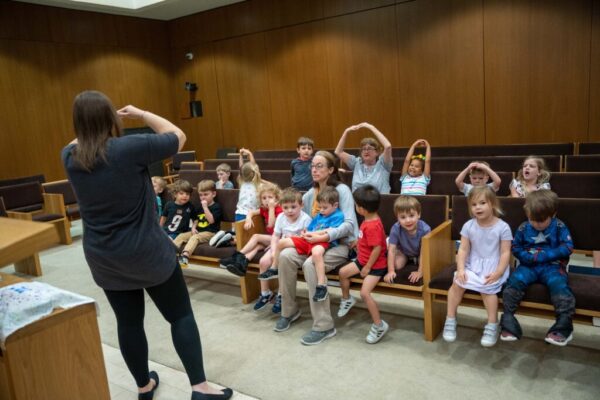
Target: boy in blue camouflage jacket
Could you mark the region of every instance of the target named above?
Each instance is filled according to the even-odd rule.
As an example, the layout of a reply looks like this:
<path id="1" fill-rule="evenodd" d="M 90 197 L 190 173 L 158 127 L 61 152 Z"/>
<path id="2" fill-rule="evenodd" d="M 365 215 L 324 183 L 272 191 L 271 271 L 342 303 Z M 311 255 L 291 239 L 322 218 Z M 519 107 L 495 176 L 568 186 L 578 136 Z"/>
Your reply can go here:
<path id="1" fill-rule="evenodd" d="M 527 194 L 524 208 L 529 220 L 520 225 L 514 237 L 512 248 L 512 253 L 520 262 L 518 267 L 511 275 L 503 292 L 503 304 L 504 312 L 501 319 L 502 332 L 500 339 L 506 341 L 512 341 L 520 339 L 522 335 L 522 330 L 514 314 L 528 286 L 536 282 L 542 283 L 548 287 L 552 303 L 555 309 L 556 322 L 549 330 L 544 341 L 555 345 L 564 346 L 572 339 L 572 317 L 575 311 L 575 298 L 568 284 L 568 278 L 566 269 L 573 246 L 571 235 L 566 225 L 560 220 L 555 217 L 558 203 L 558 196 L 550 190 L 540 190 Z"/>

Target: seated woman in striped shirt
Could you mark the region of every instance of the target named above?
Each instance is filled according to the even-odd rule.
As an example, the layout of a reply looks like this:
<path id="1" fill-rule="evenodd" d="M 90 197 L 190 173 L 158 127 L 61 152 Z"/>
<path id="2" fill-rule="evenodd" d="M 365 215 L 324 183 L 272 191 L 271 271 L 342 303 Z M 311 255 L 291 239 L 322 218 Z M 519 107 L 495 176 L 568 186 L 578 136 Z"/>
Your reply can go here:
<path id="1" fill-rule="evenodd" d="M 425 195 L 427 187 L 430 182 L 430 178 L 431 148 L 429 143 L 424 139 L 419 139 L 413 143 L 408 151 L 403 165 L 401 179 L 400 177 L 401 189 L 401 194 L 406 195 Z M 414 155 L 415 148 L 421 145 L 426 147 L 426 153 L 424 157 L 422 154 Z"/>

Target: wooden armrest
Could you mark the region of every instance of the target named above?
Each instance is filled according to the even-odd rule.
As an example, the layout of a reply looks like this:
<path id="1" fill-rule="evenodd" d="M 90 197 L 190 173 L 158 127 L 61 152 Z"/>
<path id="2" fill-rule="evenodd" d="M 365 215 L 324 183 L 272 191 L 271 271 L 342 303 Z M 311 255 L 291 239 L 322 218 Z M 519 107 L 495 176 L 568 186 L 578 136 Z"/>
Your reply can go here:
<path id="1" fill-rule="evenodd" d="M 66 217 L 66 212 L 64 204 L 64 198 L 62 194 L 54 193 L 43 193 L 44 203 L 44 213 L 49 214 L 58 214 Z"/>
<path id="2" fill-rule="evenodd" d="M 32 220 L 33 214 L 31 213 L 12 211 L 7 211 L 7 216 L 10 218 L 22 220 Z"/>
<path id="3" fill-rule="evenodd" d="M 259 215 L 256 215 L 252 218 L 254 225 L 250 230 L 245 230 L 244 227 L 245 220 L 235 222 L 234 227 L 236 234 L 236 247 L 239 252 L 249 241 L 253 234 L 265 234 L 265 227 L 263 218 Z"/>
<path id="4" fill-rule="evenodd" d="M 451 221 L 447 220 L 435 228 L 428 234 L 422 238 L 421 245 L 421 251 L 420 258 L 422 266 L 423 278 L 424 285 L 427 285 L 431 279 L 435 276 L 446 266 L 453 262 L 455 253 L 454 248 L 454 243 L 451 239 Z"/>
<path id="5" fill-rule="evenodd" d="M 174 172 L 172 169 L 173 162 L 172 161 L 168 161 L 164 163 L 165 173 L 165 175 L 170 175 Z"/>
<path id="6" fill-rule="evenodd" d="M 163 176 L 163 178 L 167 183 L 168 184 L 172 184 L 177 180 L 179 179 L 179 175 L 177 174 L 173 174 L 175 175 L 169 175 Z"/>

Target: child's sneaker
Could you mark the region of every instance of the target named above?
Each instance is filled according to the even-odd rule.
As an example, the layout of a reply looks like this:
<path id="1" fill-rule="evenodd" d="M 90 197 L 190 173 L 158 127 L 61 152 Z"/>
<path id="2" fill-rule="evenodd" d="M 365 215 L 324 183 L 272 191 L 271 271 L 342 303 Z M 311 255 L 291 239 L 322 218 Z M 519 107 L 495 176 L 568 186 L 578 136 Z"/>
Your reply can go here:
<path id="1" fill-rule="evenodd" d="M 258 311 L 263 309 L 273 300 L 274 296 L 275 296 L 273 292 L 269 292 L 268 294 L 263 295 L 261 294 L 258 299 L 255 305 L 254 306 L 254 311 Z"/>
<path id="2" fill-rule="evenodd" d="M 282 297 L 281 294 L 277 294 L 275 297 L 275 302 L 272 308 L 272 312 L 276 314 L 281 314 L 282 301 Z"/>
<path id="3" fill-rule="evenodd" d="M 318 285 L 317 284 L 315 293 L 312 299 L 316 302 L 320 302 L 325 301 L 328 297 L 328 293 L 327 286 L 325 285 Z"/>
<path id="4" fill-rule="evenodd" d="M 181 267 L 181 268 L 185 268 L 184 269 L 189 267 L 189 260 L 187 256 L 181 255 L 180 257 L 179 255 L 179 260 L 178 260 Z"/>
<path id="5" fill-rule="evenodd" d="M 517 341 L 518 339 L 519 338 L 508 331 L 504 330 L 503 329 L 500 336 L 500 340 L 508 342 Z"/>
<path id="6" fill-rule="evenodd" d="M 453 342 L 455 341 L 457 336 L 456 329 L 457 325 L 456 318 L 446 318 L 443 330 L 443 339 L 447 342 Z"/>
<path id="7" fill-rule="evenodd" d="M 277 279 L 278 277 L 278 269 L 273 268 L 269 268 L 264 272 L 258 275 L 258 280 L 264 281 L 268 280 Z"/>
<path id="8" fill-rule="evenodd" d="M 566 346 L 573 338 L 572 332 L 568 337 L 567 337 L 557 332 L 549 332 L 545 338 L 545 341 L 548 343 L 559 346 Z"/>
<path id="9" fill-rule="evenodd" d="M 216 244 L 226 233 L 226 232 L 222 230 L 218 232 L 209 240 L 209 246 L 216 246 Z"/>
<path id="10" fill-rule="evenodd" d="M 222 247 L 229 246 L 233 236 L 231 233 L 226 233 L 216 242 L 215 246 L 218 247 Z"/>
<path id="11" fill-rule="evenodd" d="M 366 338 L 367 343 L 372 344 L 374 344 L 381 340 L 381 339 L 389 329 L 389 326 L 383 319 L 380 326 L 376 325 L 377 324 L 372 324 L 369 332 Z"/>
<path id="12" fill-rule="evenodd" d="M 347 299 L 343 299 L 342 297 L 339 309 L 337 315 L 340 318 L 345 316 L 349 311 L 356 303 L 356 299 L 351 296 Z"/>
<path id="13" fill-rule="evenodd" d="M 497 341 L 498 337 L 498 323 L 487 323 L 484 328 L 483 334 L 480 342 L 483 347 L 491 347 L 495 345 Z"/>

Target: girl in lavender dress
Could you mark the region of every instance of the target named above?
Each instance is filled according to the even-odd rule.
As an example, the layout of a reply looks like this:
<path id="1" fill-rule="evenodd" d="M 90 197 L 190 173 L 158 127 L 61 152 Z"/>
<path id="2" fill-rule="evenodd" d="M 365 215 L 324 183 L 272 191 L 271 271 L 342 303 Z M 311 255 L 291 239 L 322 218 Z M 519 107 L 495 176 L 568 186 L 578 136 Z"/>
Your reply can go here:
<path id="1" fill-rule="evenodd" d="M 448 293 L 447 316 L 442 337 L 448 342 L 453 342 L 456 338 L 456 312 L 464 294 L 467 289 L 475 291 L 481 294 L 488 316 L 488 321 L 484 328 L 481 345 L 485 347 L 491 347 L 496 343 L 498 336 L 498 322 L 497 317 L 498 299 L 497 294 L 501 289 L 509 274 L 508 266 L 510 258 L 512 235 L 509 225 L 498 217 L 501 213 L 498 201 L 493 190 L 486 186 L 480 186 L 472 189 L 467 198 L 471 219 L 464 224 L 461 231 L 461 242 L 456 259 L 457 263 L 457 270 L 454 277 L 454 281 Z"/>

